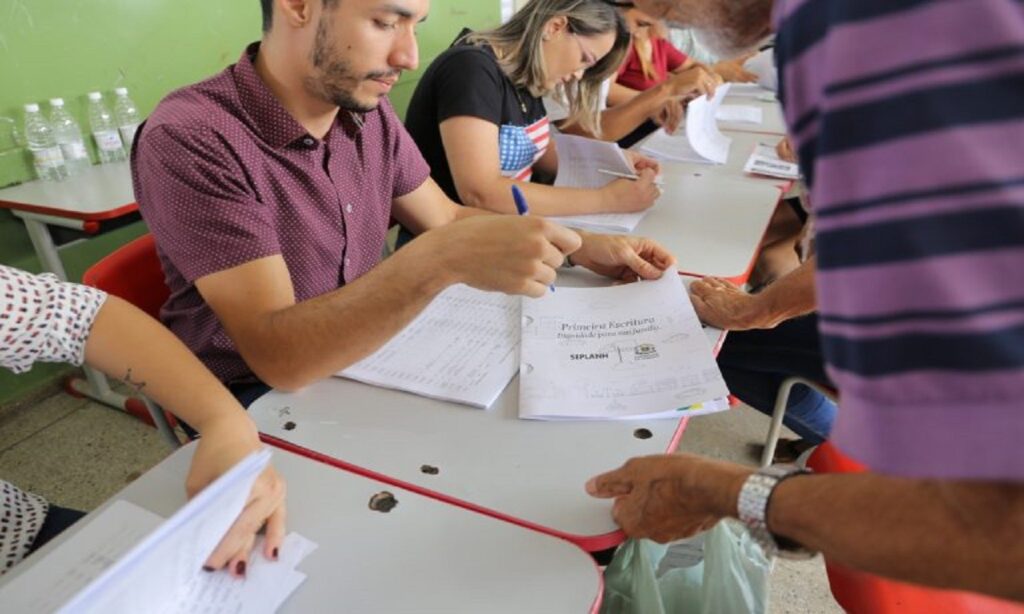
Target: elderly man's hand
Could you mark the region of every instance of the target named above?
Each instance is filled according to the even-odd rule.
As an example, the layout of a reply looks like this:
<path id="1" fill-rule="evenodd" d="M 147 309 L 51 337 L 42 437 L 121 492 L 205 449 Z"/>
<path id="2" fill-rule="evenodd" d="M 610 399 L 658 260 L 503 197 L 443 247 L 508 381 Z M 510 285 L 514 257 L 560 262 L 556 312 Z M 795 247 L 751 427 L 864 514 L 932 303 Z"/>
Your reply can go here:
<path id="1" fill-rule="evenodd" d="M 749 294 L 731 282 L 717 277 L 706 277 L 692 283 L 690 287 L 691 300 L 699 319 L 707 325 L 726 330 L 745 330 L 770 327 L 769 316 L 756 295 Z"/>
<path id="2" fill-rule="evenodd" d="M 692 455 L 677 454 L 649 456 L 631 459 L 619 469 L 597 476 L 586 484 L 587 493 L 600 498 L 615 498 L 613 517 L 629 537 L 650 539 L 663 543 L 690 536 L 710 528 L 722 518 L 736 515 L 739 491 L 752 470 L 742 466 L 708 459 Z"/>

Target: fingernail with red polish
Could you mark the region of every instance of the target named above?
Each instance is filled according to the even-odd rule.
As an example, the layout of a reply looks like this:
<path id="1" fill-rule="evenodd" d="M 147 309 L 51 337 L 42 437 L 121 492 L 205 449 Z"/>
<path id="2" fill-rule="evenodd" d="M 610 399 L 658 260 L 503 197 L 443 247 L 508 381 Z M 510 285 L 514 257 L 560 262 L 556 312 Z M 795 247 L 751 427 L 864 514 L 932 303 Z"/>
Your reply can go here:
<path id="1" fill-rule="evenodd" d="M 274 548 L 272 552 L 272 555 L 274 560 L 278 560 L 279 556 L 279 548 Z"/>
<path id="2" fill-rule="evenodd" d="M 235 568 L 236 574 L 242 577 L 246 576 L 245 575 L 246 567 L 246 563 L 243 561 L 237 561 Z"/>
<path id="3" fill-rule="evenodd" d="M 215 570 L 212 566 L 206 565 L 205 565 L 201 568 L 206 572 L 214 572 Z"/>

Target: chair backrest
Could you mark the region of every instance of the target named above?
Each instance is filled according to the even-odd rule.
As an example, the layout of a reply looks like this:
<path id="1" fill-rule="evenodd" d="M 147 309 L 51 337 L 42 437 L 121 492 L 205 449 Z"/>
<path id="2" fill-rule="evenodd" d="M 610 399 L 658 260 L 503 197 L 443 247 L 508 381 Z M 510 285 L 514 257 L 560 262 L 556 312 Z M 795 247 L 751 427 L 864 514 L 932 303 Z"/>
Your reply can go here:
<path id="1" fill-rule="evenodd" d="M 838 565 L 826 559 L 826 568 L 833 596 L 844 610 L 852 614 L 914 614 L 918 613 L 967 614 L 1024 614 L 1024 606 L 971 593 L 933 589 L 893 581 Z M 866 471 L 865 467 L 844 455 L 832 445 L 826 442 L 817 448 L 808 460 L 808 467 L 819 473 L 854 473 Z"/>
<path id="2" fill-rule="evenodd" d="M 100 289 L 125 300 L 157 319 L 161 307 L 169 296 L 169 290 L 165 283 L 164 276 L 157 254 L 152 234 L 146 234 L 121 247 L 90 267 L 83 275 L 83 283 Z"/>

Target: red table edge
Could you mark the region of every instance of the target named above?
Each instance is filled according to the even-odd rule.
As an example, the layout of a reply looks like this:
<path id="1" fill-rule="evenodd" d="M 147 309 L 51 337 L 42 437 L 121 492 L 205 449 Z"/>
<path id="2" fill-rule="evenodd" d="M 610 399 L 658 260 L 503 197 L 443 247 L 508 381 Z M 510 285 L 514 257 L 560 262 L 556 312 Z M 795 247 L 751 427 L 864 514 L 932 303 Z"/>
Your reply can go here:
<path id="1" fill-rule="evenodd" d="M 736 286 L 740 286 L 748 280 L 754 270 L 754 265 L 758 263 L 758 258 L 761 254 L 761 250 L 756 250 L 750 261 L 746 266 L 746 270 L 738 274 L 731 277 L 722 277 L 727 281 L 732 281 Z M 795 182 L 791 180 L 784 183 L 779 183 L 775 184 L 779 191 L 774 207 L 778 206 L 786 192 L 789 191 Z M 704 273 L 698 273 L 679 269 L 679 275 L 687 275 L 691 277 L 707 277 L 708 275 Z M 768 229 L 768 225 L 772 222 L 770 216 L 765 224 L 765 229 L 760 233 L 763 238 L 765 233 Z"/>
<path id="2" fill-rule="evenodd" d="M 18 202 L 0 199 L 0 209 L 9 209 L 13 211 L 21 211 L 89 222 L 94 221 L 98 222 L 117 218 L 138 210 L 138 205 L 134 202 L 128 203 L 114 209 L 97 213 L 89 213 L 36 205 L 29 205 Z"/>
<path id="3" fill-rule="evenodd" d="M 479 505 L 380 473 L 366 468 L 276 437 L 271 435 L 260 433 L 260 439 L 270 445 L 325 464 L 388 484 L 462 508 L 570 542 L 587 552 L 597 552 L 617 546 L 625 540 L 625 534 L 620 530 L 598 535 L 577 535 L 557 530 L 509 515 L 493 509 Z M 685 431 L 689 418 L 684 416 L 680 421 L 668 445 L 667 453 L 674 453 Z"/>

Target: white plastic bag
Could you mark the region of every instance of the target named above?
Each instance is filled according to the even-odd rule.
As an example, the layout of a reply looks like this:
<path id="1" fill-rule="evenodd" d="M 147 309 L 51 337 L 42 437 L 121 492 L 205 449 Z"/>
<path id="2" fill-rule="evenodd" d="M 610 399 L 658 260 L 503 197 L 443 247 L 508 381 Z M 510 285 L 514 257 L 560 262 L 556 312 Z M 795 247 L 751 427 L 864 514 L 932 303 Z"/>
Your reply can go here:
<path id="1" fill-rule="evenodd" d="M 762 614 L 767 612 L 771 563 L 740 522 L 725 519 L 704 536 L 704 561 L 693 566 L 657 571 L 668 546 L 645 540 L 629 540 L 621 546 L 605 572 L 605 593 L 601 609 L 602 614 Z"/>

